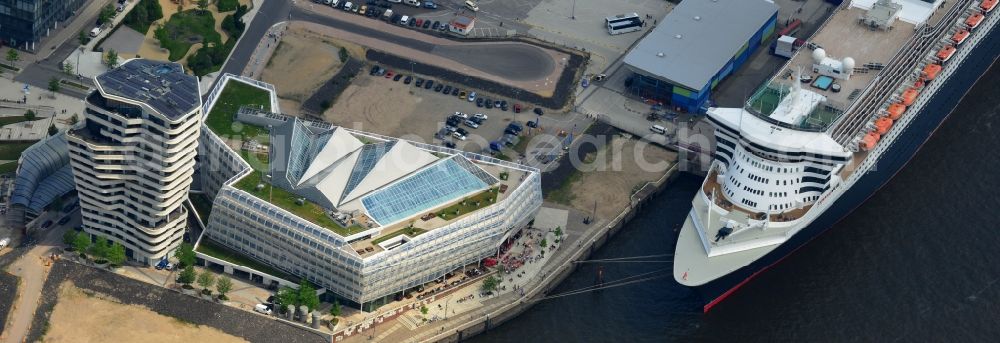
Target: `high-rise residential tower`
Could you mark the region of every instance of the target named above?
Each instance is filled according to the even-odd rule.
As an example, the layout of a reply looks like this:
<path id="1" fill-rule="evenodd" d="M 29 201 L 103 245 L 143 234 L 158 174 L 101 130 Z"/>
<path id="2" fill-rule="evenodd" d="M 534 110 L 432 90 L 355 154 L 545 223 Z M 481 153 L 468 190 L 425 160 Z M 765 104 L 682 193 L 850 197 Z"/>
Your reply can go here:
<path id="1" fill-rule="evenodd" d="M 187 222 L 187 210 L 183 205 L 192 182 L 201 118 L 201 103 L 198 83 L 195 77 L 185 74 L 180 64 L 139 59 L 132 59 L 95 79 L 96 89 L 86 99 L 85 121 L 68 133 L 71 163 L 81 204 L 84 230 L 90 234 L 104 237 L 124 245 L 129 258 L 140 263 L 153 264 L 169 254 L 181 243 Z"/>

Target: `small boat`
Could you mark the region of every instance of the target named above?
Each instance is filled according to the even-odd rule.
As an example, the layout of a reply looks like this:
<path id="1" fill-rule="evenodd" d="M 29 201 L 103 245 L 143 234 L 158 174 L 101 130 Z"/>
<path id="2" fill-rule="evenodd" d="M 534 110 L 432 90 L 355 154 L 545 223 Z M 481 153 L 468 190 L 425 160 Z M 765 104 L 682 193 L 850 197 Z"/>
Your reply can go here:
<path id="1" fill-rule="evenodd" d="M 934 80 L 940 72 L 942 70 L 942 66 L 938 64 L 932 63 L 925 66 L 922 72 L 923 74 L 923 79 L 927 81 Z"/>
<path id="2" fill-rule="evenodd" d="M 861 149 L 865 151 L 868 151 L 874 148 L 878 142 L 881 136 L 875 132 L 870 132 L 864 136 L 859 144 Z"/>
<path id="3" fill-rule="evenodd" d="M 907 107 L 900 103 L 894 103 L 886 110 L 889 114 L 889 118 L 894 121 L 899 119 L 903 114 L 906 111 Z"/>
<path id="4" fill-rule="evenodd" d="M 954 54 L 956 50 L 955 46 L 947 45 L 938 52 L 936 56 L 943 63 L 947 62 Z"/>
<path id="5" fill-rule="evenodd" d="M 883 135 L 889 131 L 893 124 L 893 120 L 889 118 L 883 117 L 875 120 L 876 131 L 878 134 Z"/>
<path id="6" fill-rule="evenodd" d="M 998 2 L 998 0 L 983 0 L 983 1 L 980 5 L 980 7 L 983 12 L 984 13 L 988 13 L 993 10 L 996 6 Z"/>
<path id="7" fill-rule="evenodd" d="M 969 37 L 970 33 L 968 30 L 961 29 L 952 36 L 952 40 L 956 45 L 960 45 L 962 43 Z"/>
<path id="8" fill-rule="evenodd" d="M 912 105 L 916 98 L 919 92 L 914 88 L 910 88 L 903 92 L 902 97 L 902 103 L 903 105 L 908 106 Z"/>
<path id="9" fill-rule="evenodd" d="M 979 13 L 974 13 L 966 19 L 965 24 L 971 29 L 969 30 L 977 28 L 984 18 L 983 14 Z"/>

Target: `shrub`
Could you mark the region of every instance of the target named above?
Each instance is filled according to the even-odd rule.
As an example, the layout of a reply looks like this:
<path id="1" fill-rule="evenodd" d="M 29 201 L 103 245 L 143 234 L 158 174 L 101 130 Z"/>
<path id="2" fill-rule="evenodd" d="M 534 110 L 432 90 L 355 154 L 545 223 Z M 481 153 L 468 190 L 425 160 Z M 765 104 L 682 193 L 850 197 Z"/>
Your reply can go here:
<path id="1" fill-rule="evenodd" d="M 239 0 L 218 0 L 216 4 L 217 8 L 219 12 L 226 12 L 236 10 L 239 6 Z"/>

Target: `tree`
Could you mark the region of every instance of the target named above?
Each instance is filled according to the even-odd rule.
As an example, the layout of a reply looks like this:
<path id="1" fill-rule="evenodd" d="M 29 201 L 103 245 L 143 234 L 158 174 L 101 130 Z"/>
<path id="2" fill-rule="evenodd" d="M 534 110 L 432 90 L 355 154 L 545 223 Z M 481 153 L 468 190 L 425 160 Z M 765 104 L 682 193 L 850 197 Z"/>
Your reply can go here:
<path id="1" fill-rule="evenodd" d="M 300 281 L 300 286 L 298 290 L 298 296 L 299 302 L 296 306 L 305 305 L 311 311 L 316 308 L 319 304 L 319 299 L 315 289 L 304 280 Z"/>
<path id="2" fill-rule="evenodd" d="M 109 4 L 102 8 L 98 18 L 98 24 L 101 25 L 110 21 L 114 16 L 116 12 L 116 9 L 113 4 Z"/>
<path id="3" fill-rule="evenodd" d="M 557 225 L 557 227 L 554 232 L 554 233 L 556 237 L 560 237 L 562 235 L 562 231 L 560 226 L 559 228 Z"/>
<path id="4" fill-rule="evenodd" d="M 126 252 L 124 246 L 116 242 L 113 242 L 107 254 L 107 259 L 111 265 L 118 266 L 122 265 L 126 259 Z"/>
<path id="5" fill-rule="evenodd" d="M 19 54 L 18 51 L 12 48 L 9 48 L 7 52 L 6 59 L 11 65 L 20 60 Z"/>
<path id="6" fill-rule="evenodd" d="M 339 301 L 335 300 L 331 309 L 330 310 L 330 314 L 335 317 L 339 317 L 341 315 L 342 311 L 341 304 L 340 306 Z"/>
<path id="7" fill-rule="evenodd" d="M 57 77 L 52 77 L 48 82 L 48 90 L 52 92 L 58 92 L 60 89 L 60 81 Z"/>
<path id="8" fill-rule="evenodd" d="M 87 251 L 91 243 L 91 239 L 89 235 L 85 233 L 78 233 L 74 239 L 73 243 L 74 249 L 82 254 Z"/>
<path id="9" fill-rule="evenodd" d="M 67 245 L 68 246 L 72 246 L 74 243 L 78 234 L 76 230 L 72 229 L 69 229 L 64 233 L 63 238 L 63 243 Z"/>
<path id="10" fill-rule="evenodd" d="M 284 309 L 286 305 L 290 305 L 297 306 L 298 298 L 298 291 L 287 286 L 280 289 L 276 297 L 276 301 L 280 309 Z"/>
<path id="11" fill-rule="evenodd" d="M 220 298 L 226 299 L 226 295 L 232 288 L 233 284 L 231 279 L 227 276 L 223 275 L 224 276 L 219 277 L 216 283 L 216 289 L 220 294 Z"/>
<path id="12" fill-rule="evenodd" d="M 484 279 L 481 289 L 484 292 L 491 292 L 497 289 L 501 281 L 500 279 L 492 275 Z"/>
<path id="13" fill-rule="evenodd" d="M 57 127 L 53 124 L 54 125 L 50 125 L 48 129 L 48 134 L 49 136 L 53 136 L 59 132 Z"/>
<path id="14" fill-rule="evenodd" d="M 179 261 L 181 266 L 192 266 L 196 264 L 196 255 L 193 249 L 193 246 L 189 243 L 182 243 L 177 250 L 175 254 Z"/>
<path id="15" fill-rule="evenodd" d="M 75 125 L 79 122 L 79 118 L 78 114 L 74 113 L 70 118 L 70 125 Z"/>
<path id="16" fill-rule="evenodd" d="M 64 63 L 63 66 L 63 72 L 68 75 L 70 75 L 72 76 L 74 72 L 74 68 L 72 64 L 68 63 Z"/>
<path id="17" fill-rule="evenodd" d="M 110 249 L 110 245 L 107 239 L 102 236 L 98 236 L 94 244 L 90 248 L 90 253 L 94 256 L 99 259 L 107 259 L 108 253 Z"/>
<path id="18" fill-rule="evenodd" d="M 88 34 L 85 31 L 81 30 L 78 34 L 78 38 L 77 36 L 78 41 L 81 46 L 86 44 L 89 42 L 90 38 Z"/>
<path id="19" fill-rule="evenodd" d="M 193 266 L 189 265 L 182 270 L 178 277 L 178 282 L 190 287 L 190 284 L 194 282 L 197 276 Z"/>
<path id="20" fill-rule="evenodd" d="M 540 242 L 540 247 L 542 248 L 546 248 L 547 246 L 547 241 L 546 239 L 542 239 Z"/>
<path id="21" fill-rule="evenodd" d="M 212 287 L 215 283 L 215 277 L 210 271 L 206 269 L 201 272 L 197 277 L 197 284 L 203 288 L 203 293 L 210 294 L 208 288 Z"/>
<path id="22" fill-rule="evenodd" d="M 24 116 L 26 120 L 31 121 L 35 119 L 36 118 L 36 114 L 32 109 L 31 111 L 30 109 L 26 111 Z"/>
<path id="23" fill-rule="evenodd" d="M 208 8 L 209 4 L 209 1 L 207 0 L 198 0 L 197 2 L 197 6 L 202 12 L 206 12 Z"/>
<path id="24" fill-rule="evenodd" d="M 429 310 L 426 305 L 422 305 L 420 309 L 420 311 L 425 317 L 428 314 Z"/>
<path id="25" fill-rule="evenodd" d="M 108 67 L 113 69 L 117 67 L 118 65 L 118 56 L 117 52 L 113 49 L 109 49 L 105 56 L 105 62 Z"/>

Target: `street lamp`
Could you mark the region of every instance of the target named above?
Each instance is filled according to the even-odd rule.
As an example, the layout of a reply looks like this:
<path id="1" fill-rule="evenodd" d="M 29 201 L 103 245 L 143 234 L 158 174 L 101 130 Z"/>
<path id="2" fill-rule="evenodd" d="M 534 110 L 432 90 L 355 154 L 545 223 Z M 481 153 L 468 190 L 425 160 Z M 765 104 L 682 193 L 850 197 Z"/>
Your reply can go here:
<path id="1" fill-rule="evenodd" d="M 575 8 L 576 0 L 574 0 L 573 3 L 572 8 L 571 19 L 575 20 Z"/>

